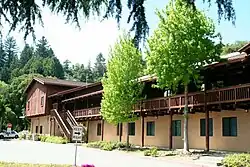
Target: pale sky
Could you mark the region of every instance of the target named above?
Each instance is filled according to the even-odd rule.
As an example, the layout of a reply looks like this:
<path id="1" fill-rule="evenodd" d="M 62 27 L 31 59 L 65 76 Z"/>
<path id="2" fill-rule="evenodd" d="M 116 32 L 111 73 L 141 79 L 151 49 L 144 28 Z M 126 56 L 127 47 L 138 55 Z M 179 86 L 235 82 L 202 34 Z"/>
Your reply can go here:
<path id="1" fill-rule="evenodd" d="M 65 24 L 65 20 L 64 17 L 52 14 L 48 9 L 44 9 L 43 12 L 44 28 L 38 25 L 35 29 L 37 40 L 44 36 L 46 37 L 59 60 L 62 62 L 68 59 L 73 63 L 80 63 L 87 64 L 89 60 L 93 63 L 97 54 L 102 52 L 107 59 L 110 46 L 112 46 L 118 37 L 119 32 L 116 21 L 117 20 L 111 19 L 100 22 L 100 19 L 95 18 L 88 21 L 84 20 L 85 19 L 80 20 L 81 24 L 81 30 L 70 24 Z M 217 21 L 217 9 L 214 4 L 206 13 L 216 22 L 217 30 L 222 33 L 223 42 L 233 42 L 236 40 L 250 40 L 250 22 L 245 21 L 245 17 L 249 15 L 250 11 L 246 8 L 250 5 L 250 2 L 242 3 L 238 2 L 239 3 L 234 2 L 236 13 L 236 27 L 227 21 L 222 21 L 219 25 Z M 150 35 L 157 26 L 158 19 L 155 13 L 155 8 L 162 9 L 167 4 L 167 0 L 147 0 L 145 5 L 146 9 L 146 15 L 148 23 L 150 27 Z M 17 40 L 17 44 L 21 51 L 25 43 L 23 39 L 23 33 L 14 32 L 10 34 Z M 128 15 L 128 11 L 126 6 L 124 6 L 123 17 L 121 24 L 121 29 L 129 30 L 130 25 L 126 24 L 126 20 Z M 196 0 L 199 2 L 198 7 L 204 9 L 208 9 L 207 5 L 201 4 L 202 0 Z M 31 35 L 26 39 L 29 44 L 33 43 Z M 7 26 L 6 25 L 3 32 L 5 36 L 7 32 Z M 126 0 L 122 0 L 125 4 L 126 4 Z"/>

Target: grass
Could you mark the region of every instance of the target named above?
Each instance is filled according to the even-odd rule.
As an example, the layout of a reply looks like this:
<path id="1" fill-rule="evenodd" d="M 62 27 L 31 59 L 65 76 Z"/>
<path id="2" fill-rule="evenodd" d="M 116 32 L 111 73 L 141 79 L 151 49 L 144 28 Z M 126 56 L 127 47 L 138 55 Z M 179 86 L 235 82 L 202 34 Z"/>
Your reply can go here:
<path id="1" fill-rule="evenodd" d="M 0 162 L 0 167 L 72 167 L 72 165 L 67 165 L 51 164 L 35 164 L 21 163 L 5 162 Z"/>

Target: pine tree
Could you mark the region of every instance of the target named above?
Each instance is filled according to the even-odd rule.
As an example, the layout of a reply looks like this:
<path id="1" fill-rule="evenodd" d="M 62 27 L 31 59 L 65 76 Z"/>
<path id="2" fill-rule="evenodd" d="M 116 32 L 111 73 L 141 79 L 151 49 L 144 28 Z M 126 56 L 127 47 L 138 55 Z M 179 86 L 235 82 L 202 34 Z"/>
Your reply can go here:
<path id="1" fill-rule="evenodd" d="M 94 77 L 94 81 L 100 81 L 104 75 L 104 74 L 106 71 L 106 67 L 105 58 L 104 58 L 102 53 L 99 53 L 96 58 L 96 61 L 94 65 L 93 72 Z"/>

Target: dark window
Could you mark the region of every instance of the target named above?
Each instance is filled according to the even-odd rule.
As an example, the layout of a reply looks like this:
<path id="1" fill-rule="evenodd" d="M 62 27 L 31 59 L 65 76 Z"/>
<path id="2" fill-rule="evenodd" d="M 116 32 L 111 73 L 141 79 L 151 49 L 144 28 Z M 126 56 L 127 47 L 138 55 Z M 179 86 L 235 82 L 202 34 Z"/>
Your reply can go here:
<path id="1" fill-rule="evenodd" d="M 204 119 L 200 119 L 200 136 L 206 136 L 206 120 Z M 209 136 L 213 136 L 213 119 L 211 118 L 209 118 Z"/>
<path id="2" fill-rule="evenodd" d="M 147 122 L 147 136 L 155 136 L 155 122 L 151 121 L 152 122 Z"/>
<path id="3" fill-rule="evenodd" d="M 100 136 L 101 134 L 101 123 L 98 123 L 97 126 L 97 136 Z"/>
<path id="4" fill-rule="evenodd" d="M 40 126 L 40 134 L 44 133 L 43 132 L 43 126 Z"/>
<path id="5" fill-rule="evenodd" d="M 172 123 L 172 135 L 175 136 L 181 136 L 181 120 L 173 120 Z"/>
<path id="6" fill-rule="evenodd" d="M 128 131 L 129 129 L 129 135 L 134 136 L 135 134 L 135 122 L 132 122 L 127 125 L 129 125 L 128 129 L 129 127 Z"/>
<path id="7" fill-rule="evenodd" d="M 226 118 L 222 118 L 222 123 L 223 125 L 222 124 L 223 133 L 222 131 L 224 137 L 225 136 L 237 136 L 237 118 L 235 117 L 224 117 Z"/>
<path id="8" fill-rule="evenodd" d="M 41 99 L 41 106 L 45 105 L 44 104 L 44 96 L 42 96 Z"/>
<path id="9" fill-rule="evenodd" d="M 38 133 L 38 126 L 36 126 L 36 129 L 35 133 Z"/>
<path id="10" fill-rule="evenodd" d="M 122 136 L 122 134 L 123 128 L 122 130 L 123 127 L 121 122 L 120 124 L 117 125 L 117 136 L 119 136 L 120 132 Z"/>

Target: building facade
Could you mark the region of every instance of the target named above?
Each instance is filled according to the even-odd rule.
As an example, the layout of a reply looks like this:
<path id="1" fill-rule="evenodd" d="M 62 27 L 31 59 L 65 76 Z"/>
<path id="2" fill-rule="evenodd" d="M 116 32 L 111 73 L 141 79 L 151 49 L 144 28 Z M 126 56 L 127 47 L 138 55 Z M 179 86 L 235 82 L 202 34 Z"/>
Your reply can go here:
<path id="1" fill-rule="evenodd" d="M 185 100 L 182 87 L 180 86 L 176 94 L 166 94 L 165 91 L 151 87 L 156 83 L 157 77 L 145 76 L 139 79 L 145 84 L 143 94 L 147 98 L 140 101 L 135 105 L 134 112 L 138 118 L 135 122 L 123 123 L 116 125 L 110 124 L 103 120 L 100 113 L 100 105 L 103 91 L 101 82 L 77 86 L 71 89 L 63 87 L 63 91 L 58 90 L 60 86 L 55 86 L 55 92 L 50 88 L 36 82 L 30 84 L 27 90 L 28 98 L 26 110 L 26 114 L 31 120 L 31 132 L 53 135 L 64 135 L 70 139 L 72 134 L 72 126 L 82 124 L 87 127 L 87 142 L 96 141 L 119 141 L 126 142 L 128 132 L 130 139 L 130 143 L 142 146 L 154 146 L 170 148 L 183 148 L 183 112 Z M 199 88 L 193 82 L 189 86 L 188 102 L 189 112 L 189 124 L 188 128 L 189 144 L 190 148 L 238 151 L 250 151 L 250 142 L 248 142 L 250 135 L 250 115 L 249 111 L 250 105 L 250 78 L 248 75 L 250 71 L 250 45 L 246 45 L 236 53 L 224 56 L 224 61 L 211 64 L 206 66 L 202 72 L 204 89 Z M 46 101 L 42 102 L 43 95 Z M 40 101 L 35 99 L 39 96 Z M 40 126 L 44 127 L 39 131 Z M 35 108 L 33 103 L 37 103 Z M 42 126 L 40 122 L 45 122 Z"/>

